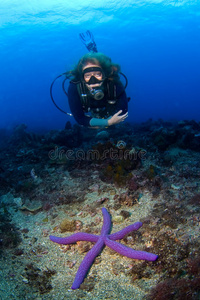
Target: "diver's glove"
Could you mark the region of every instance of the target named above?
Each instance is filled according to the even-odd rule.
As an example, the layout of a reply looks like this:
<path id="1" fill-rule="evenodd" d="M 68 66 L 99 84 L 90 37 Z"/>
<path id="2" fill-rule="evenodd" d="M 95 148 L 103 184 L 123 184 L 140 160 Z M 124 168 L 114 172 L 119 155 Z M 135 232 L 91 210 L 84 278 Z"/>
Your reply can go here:
<path id="1" fill-rule="evenodd" d="M 80 38 L 87 48 L 89 52 L 98 52 L 97 49 L 96 43 L 95 43 L 93 35 L 88 29 L 86 32 L 87 33 L 81 33 L 79 34 Z"/>

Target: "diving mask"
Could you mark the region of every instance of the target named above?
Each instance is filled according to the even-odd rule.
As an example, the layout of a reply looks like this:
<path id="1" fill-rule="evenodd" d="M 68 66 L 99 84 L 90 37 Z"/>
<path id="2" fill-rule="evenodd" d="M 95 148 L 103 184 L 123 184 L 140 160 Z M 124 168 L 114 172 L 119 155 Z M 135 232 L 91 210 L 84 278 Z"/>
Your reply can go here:
<path id="1" fill-rule="evenodd" d="M 89 67 L 84 69 L 83 72 L 83 77 L 84 81 L 88 84 L 92 84 L 102 82 L 105 78 L 105 76 L 103 71 L 100 67 L 96 66 L 98 67 L 94 66 L 96 67 Z"/>
<path id="2" fill-rule="evenodd" d="M 88 88 L 89 94 L 91 96 L 96 100 L 100 100 L 103 99 L 104 95 L 103 88 L 103 82 L 105 78 L 105 76 L 102 69 L 99 67 L 89 67 L 83 70 L 83 74 L 84 82 L 87 88 Z"/>

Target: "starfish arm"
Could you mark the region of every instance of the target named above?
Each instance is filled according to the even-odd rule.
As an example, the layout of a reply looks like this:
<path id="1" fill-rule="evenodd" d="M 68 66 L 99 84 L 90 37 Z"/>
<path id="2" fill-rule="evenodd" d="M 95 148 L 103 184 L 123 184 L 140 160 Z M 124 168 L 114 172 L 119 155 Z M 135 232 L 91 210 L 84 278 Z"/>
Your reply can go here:
<path id="1" fill-rule="evenodd" d="M 105 244 L 110 248 L 124 256 L 126 256 L 130 258 L 142 260 L 154 261 L 156 260 L 158 256 L 154 254 L 143 251 L 138 251 L 121 244 L 117 242 L 110 240 L 108 239 L 110 238 L 106 238 L 105 240 Z"/>
<path id="2" fill-rule="evenodd" d="M 51 241 L 55 242 L 59 244 L 63 244 L 65 245 L 77 242 L 78 241 L 84 241 L 97 242 L 99 238 L 99 236 L 92 234 L 90 234 L 82 232 L 83 233 L 79 232 L 81 233 L 77 233 L 70 235 L 72 236 L 62 238 L 62 237 L 51 236 L 49 237 Z"/>
<path id="3" fill-rule="evenodd" d="M 121 239 L 127 234 L 135 230 L 138 230 L 142 225 L 142 223 L 141 222 L 137 222 L 133 224 L 126 227 L 120 231 L 117 232 L 109 235 L 109 239 L 113 240 L 116 241 L 114 240 L 119 240 Z"/>
<path id="4" fill-rule="evenodd" d="M 102 208 L 103 218 L 103 225 L 101 231 L 101 235 L 106 235 L 110 233 L 111 225 L 111 218 L 109 213 L 106 208 Z"/>
<path id="5" fill-rule="evenodd" d="M 73 283 L 71 288 L 74 289 L 75 289 L 79 288 L 84 279 L 88 272 L 92 264 L 96 257 L 102 250 L 104 246 L 104 240 L 100 238 L 98 241 L 86 255 L 80 265 L 77 272 Z"/>

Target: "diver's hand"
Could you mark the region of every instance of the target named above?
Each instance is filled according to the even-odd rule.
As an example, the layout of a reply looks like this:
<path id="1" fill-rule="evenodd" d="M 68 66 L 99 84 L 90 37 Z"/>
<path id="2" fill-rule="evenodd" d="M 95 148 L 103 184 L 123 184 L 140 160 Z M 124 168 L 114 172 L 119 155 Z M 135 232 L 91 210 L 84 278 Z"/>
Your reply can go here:
<path id="1" fill-rule="evenodd" d="M 123 115 L 119 116 L 122 112 L 122 110 L 119 111 L 115 114 L 108 120 L 108 124 L 109 126 L 123 122 L 128 116 L 128 112 Z"/>

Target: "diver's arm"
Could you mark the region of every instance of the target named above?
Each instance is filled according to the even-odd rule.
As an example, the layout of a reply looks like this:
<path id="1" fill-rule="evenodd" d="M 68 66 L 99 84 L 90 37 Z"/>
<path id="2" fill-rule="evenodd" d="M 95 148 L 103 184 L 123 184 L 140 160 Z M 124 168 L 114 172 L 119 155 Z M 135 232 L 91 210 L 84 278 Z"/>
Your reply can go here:
<path id="1" fill-rule="evenodd" d="M 93 126 L 98 127 L 105 127 L 117 124 L 123 122 L 128 116 L 128 100 L 125 91 L 123 91 L 123 86 L 119 85 L 117 87 L 117 94 L 120 94 L 122 91 L 122 93 L 119 100 L 117 102 L 115 110 L 117 112 L 112 116 L 111 116 L 107 119 L 101 119 L 93 118 L 90 120 L 90 124 L 93 128 Z"/>
<path id="2" fill-rule="evenodd" d="M 102 127 L 107 127 L 108 125 L 108 119 L 104 119 L 92 118 L 89 123 L 91 127 L 99 127 L 97 128 Z"/>
<path id="3" fill-rule="evenodd" d="M 124 91 L 117 103 L 116 109 L 117 113 L 107 119 L 92 118 L 87 116 L 85 116 L 77 89 L 76 84 L 72 83 L 70 83 L 68 90 L 68 96 L 69 104 L 71 112 L 73 115 L 78 124 L 85 126 L 97 128 L 110 126 L 122 122 L 123 122 L 128 115 L 127 111 L 128 109 L 128 103 L 127 99 L 126 94 Z M 119 114 L 123 113 L 123 115 Z"/>
<path id="4" fill-rule="evenodd" d="M 92 118 L 90 121 L 90 125 L 93 127 L 105 127 L 117 124 L 123 122 L 128 116 L 128 112 L 124 113 L 126 114 L 121 115 L 121 114 L 123 111 L 121 110 L 119 111 L 115 114 L 107 119 L 102 119 Z"/>
<path id="5" fill-rule="evenodd" d="M 85 116 L 80 99 L 80 97 L 78 93 L 76 84 L 72 83 L 69 84 L 68 93 L 68 99 L 71 112 L 77 123 L 84 126 L 90 126 L 89 121 L 90 123 L 91 118 L 86 116 Z"/>

